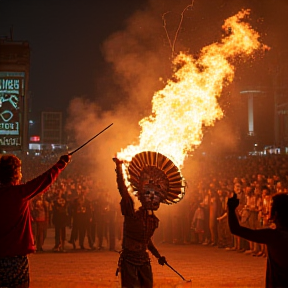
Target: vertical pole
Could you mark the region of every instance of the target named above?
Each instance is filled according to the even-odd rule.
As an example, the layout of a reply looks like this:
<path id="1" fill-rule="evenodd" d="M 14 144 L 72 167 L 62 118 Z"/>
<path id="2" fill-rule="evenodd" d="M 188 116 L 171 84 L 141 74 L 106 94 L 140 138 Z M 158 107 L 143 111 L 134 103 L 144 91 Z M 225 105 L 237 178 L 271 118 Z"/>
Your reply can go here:
<path id="1" fill-rule="evenodd" d="M 253 136 L 254 134 L 254 113 L 253 108 L 254 110 L 253 105 L 253 93 L 249 93 L 248 98 L 248 132 L 250 136 Z"/>

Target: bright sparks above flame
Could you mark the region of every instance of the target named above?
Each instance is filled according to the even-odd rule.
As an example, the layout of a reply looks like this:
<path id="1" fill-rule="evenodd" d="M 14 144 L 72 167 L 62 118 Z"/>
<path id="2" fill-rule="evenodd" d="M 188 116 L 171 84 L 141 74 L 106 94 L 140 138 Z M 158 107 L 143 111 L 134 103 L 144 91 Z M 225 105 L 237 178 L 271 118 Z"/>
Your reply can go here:
<path id="1" fill-rule="evenodd" d="M 141 120 L 139 123 L 142 129 L 139 139 L 139 145 L 135 146 L 131 145 L 117 154 L 118 158 L 123 160 L 130 161 L 134 155 L 140 152 L 149 150 L 159 152 L 167 156 L 180 168 L 183 164 L 187 153 L 193 151 L 201 142 L 203 137 L 202 126 L 213 126 L 215 122 L 223 117 L 223 112 L 218 103 L 217 99 L 220 95 L 225 84 L 232 82 L 234 75 L 234 66 L 227 61 L 238 56 L 246 56 L 251 54 L 258 49 L 269 49 L 266 45 L 261 44 L 258 40 L 259 34 L 251 28 L 249 24 L 241 21 L 251 12 L 248 10 L 242 10 L 237 14 L 227 19 L 222 27 L 226 32 L 227 36 L 219 43 L 215 43 L 205 47 L 201 51 L 200 57 L 196 60 L 190 55 L 181 52 L 174 60 L 173 63 L 177 69 L 171 80 L 169 80 L 164 88 L 154 94 L 152 102 L 152 115 Z"/>

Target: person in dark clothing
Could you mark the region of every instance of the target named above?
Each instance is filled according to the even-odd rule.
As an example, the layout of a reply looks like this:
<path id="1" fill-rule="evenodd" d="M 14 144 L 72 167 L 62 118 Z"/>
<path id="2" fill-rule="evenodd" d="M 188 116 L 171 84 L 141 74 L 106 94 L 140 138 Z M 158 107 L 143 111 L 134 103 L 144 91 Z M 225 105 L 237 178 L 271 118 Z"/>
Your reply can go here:
<path id="1" fill-rule="evenodd" d="M 130 179 L 134 191 L 137 191 L 137 196 L 141 205 L 138 210 L 135 207 L 136 198 L 129 194 L 128 189 L 124 182 L 122 162 L 116 158 L 113 159 L 116 164 L 116 168 L 118 189 L 122 198 L 120 203 L 122 215 L 124 216 L 122 251 L 121 251 L 116 274 L 121 273 L 121 286 L 127 288 L 141 287 L 143 288 L 153 288 L 153 277 L 148 250 L 157 258 L 160 265 L 167 263 L 165 257 L 160 255 L 151 238 L 159 224 L 159 220 L 154 213 L 159 207 L 161 202 L 168 201 L 167 196 L 172 195 L 170 199 L 173 203 L 174 198 L 173 191 L 169 190 L 169 177 L 161 169 L 143 162 L 142 168 L 139 165 L 139 159 L 143 159 L 142 155 L 150 159 L 155 158 L 163 160 L 159 163 L 159 167 L 163 165 L 164 159 L 167 159 L 169 169 L 173 170 L 172 165 L 172 161 L 159 153 L 147 151 L 140 155 L 134 156 L 129 164 L 129 168 Z M 179 176 L 179 186 L 182 186 L 182 178 Z M 133 165 L 138 162 L 137 168 Z M 176 184 L 173 188 L 178 188 Z M 178 171 L 175 168 L 174 173 Z M 182 192 L 176 192 L 177 195 Z"/>
<path id="2" fill-rule="evenodd" d="M 266 288 L 281 288 L 288 287 L 288 233 L 288 194 L 281 193 L 273 196 L 270 217 L 270 221 L 274 223 L 269 227 L 255 230 L 241 226 L 240 225 L 237 217 L 235 211 L 239 204 L 236 193 L 232 197 L 228 199 L 228 216 L 229 226 L 232 234 L 236 235 L 257 243 L 266 244 L 268 253 L 267 257 L 266 278 Z"/>
<path id="3" fill-rule="evenodd" d="M 60 157 L 59 161 L 43 174 L 24 184 L 21 184 L 22 175 L 21 170 L 21 160 L 14 155 L 2 155 L 0 159 L 0 287 L 26 288 L 29 287 L 30 278 L 29 275 L 29 264 L 27 254 L 35 252 L 34 242 L 31 225 L 30 200 L 38 194 L 45 191 L 54 182 L 70 161 L 71 155 L 64 155 Z"/>
<path id="4" fill-rule="evenodd" d="M 58 197 L 54 200 L 53 205 L 53 215 L 52 222 L 54 226 L 55 230 L 55 241 L 54 252 L 65 252 L 66 229 L 66 225 L 67 226 L 69 221 L 68 214 L 68 201 L 67 203 L 65 196 L 61 193 L 64 191 L 60 190 L 59 193 Z"/>
<path id="5" fill-rule="evenodd" d="M 45 239 L 46 239 L 48 226 L 49 218 L 49 202 L 44 199 L 43 194 L 36 196 L 33 202 L 34 202 L 33 213 L 32 212 L 33 221 L 35 221 L 36 225 L 36 236 L 35 234 L 37 252 L 42 252 Z"/>
<path id="6" fill-rule="evenodd" d="M 91 204 L 92 220 L 90 224 L 90 229 L 91 241 L 93 245 L 94 246 L 96 242 L 96 213 L 98 206 L 96 198 L 91 201 Z"/>
<path id="7" fill-rule="evenodd" d="M 92 215 L 91 204 L 90 202 L 86 197 L 85 193 L 87 188 L 83 187 L 81 189 L 80 195 L 73 201 L 72 206 L 72 210 L 73 224 L 71 233 L 71 237 L 69 243 L 71 243 L 72 244 L 74 249 L 76 248 L 75 242 L 79 235 L 79 245 L 82 250 L 84 250 L 85 249 L 84 244 L 85 236 L 87 235 L 89 243 L 90 248 L 94 250 L 93 244 L 91 239 L 91 235 L 86 232 L 89 232 L 89 224 L 92 220 Z"/>
<path id="8" fill-rule="evenodd" d="M 96 228 L 96 234 L 98 241 L 98 245 L 97 249 L 100 250 L 104 249 L 103 244 L 104 237 L 108 243 L 108 222 L 109 220 L 107 216 L 108 216 L 108 206 L 109 208 L 108 199 L 108 194 L 106 193 L 99 193 L 96 206 L 95 208 Z"/>
<path id="9" fill-rule="evenodd" d="M 107 207 L 107 214 L 108 236 L 109 250 L 111 251 L 115 251 L 116 241 L 116 227 L 117 223 L 116 220 L 118 208 L 119 204 L 111 200 Z"/>

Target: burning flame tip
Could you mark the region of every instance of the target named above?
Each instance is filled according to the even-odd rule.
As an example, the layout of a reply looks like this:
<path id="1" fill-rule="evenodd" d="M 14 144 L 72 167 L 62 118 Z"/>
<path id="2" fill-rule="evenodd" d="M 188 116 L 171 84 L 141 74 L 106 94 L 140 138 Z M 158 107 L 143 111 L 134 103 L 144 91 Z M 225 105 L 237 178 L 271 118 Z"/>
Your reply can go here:
<path id="1" fill-rule="evenodd" d="M 203 126 L 213 126 L 215 122 L 223 118 L 224 114 L 219 105 L 217 100 L 221 95 L 223 87 L 233 81 L 235 67 L 231 64 L 231 60 L 249 56 L 254 57 L 254 52 L 258 50 L 267 51 L 271 50 L 268 46 L 259 42 L 260 35 L 252 29 L 249 23 L 243 21 L 250 13 L 251 9 L 242 9 L 235 15 L 225 20 L 222 28 L 225 32 L 222 39 L 219 43 L 214 43 L 203 48 L 200 52 L 199 57 L 195 58 L 188 53 L 182 51 L 172 59 L 173 69 L 174 73 L 162 90 L 155 92 L 152 101 L 152 114 L 142 119 L 139 123 L 141 129 L 141 133 L 139 137 L 139 145 L 131 145 L 117 153 L 117 157 L 122 160 L 131 161 L 132 157 L 136 154 L 143 151 L 157 151 L 171 159 L 179 168 L 183 166 L 184 161 L 189 153 L 193 152 L 201 143 L 203 136 Z"/>

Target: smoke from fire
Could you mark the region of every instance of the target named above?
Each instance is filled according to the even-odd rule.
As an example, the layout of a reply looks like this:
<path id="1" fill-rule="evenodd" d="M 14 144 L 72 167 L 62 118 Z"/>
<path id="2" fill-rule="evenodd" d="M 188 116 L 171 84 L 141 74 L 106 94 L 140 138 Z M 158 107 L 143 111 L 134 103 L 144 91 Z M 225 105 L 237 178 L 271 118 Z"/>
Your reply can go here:
<path id="1" fill-rule="evenodd" d="M 103 43 L 102 50 L 107 63 L 107 68 L 96 81 L 97 91 L 95 102 L 80 95 L 70 102 L 68 113 L 67 129 L 75 135 L 76 142 L 80 145 L 111 123 L 115 124 L 83 149 L 73 156 L 89 160 L 90 169 L 95 173 L 95 178 L 105 180 L 99 180 L 99 185 L 103 185 L 108 190 L 116 190 L 114 167 L 112 160 L 116 153 L 129 145 L 138 145 L 140 129 L 138 122 L 142 119 L 150 115 L 152 107 L 151 101 L 154 93 L 165 87 L 167 79 L 172 76 L 172 52 L 170 43 L 175 39 L 175 54 L 184 51 L 196 55 L 203 47 L 220 40 L 222 32 L 221 27 L 225 19 L 238 12 L 235 8 L 228 7 L 224 4 L 218 5 L 221 1 L 216 1 L 218 6 L 212 4 L 220 13 L 215 13 L 215 9 L 210 8 L 205 10 L 204 5 L 196 1 L 185 13 L 176 39 L 175 37 L 183 9 L 193 2 L 185 1 L 164 1 L 150 1 L 150 5 L 144 10 L 138 11 L 127 20 L 126 28 L 113 34 Z M 237 146 L 238 137 L 232 124 L 227 121 L 219 121 L 210 133 L 215 145 L 221 142 L 221 150 Z M 166 26 L 163 27 L 163 17 L 165 12 Z M 208 140 L 207 147 L 212 149 L 219 150 L 208 146 L 212 143 Z M 226 104 L 228 110 L 233 103 Z M 233 97 L 229 97 L 229 101 L 233 101 Z M 104 111 L 103 106 L 107 107 Z"/>

